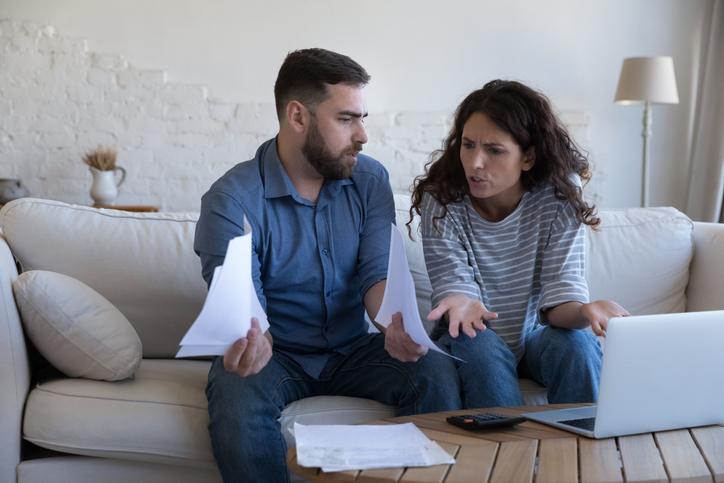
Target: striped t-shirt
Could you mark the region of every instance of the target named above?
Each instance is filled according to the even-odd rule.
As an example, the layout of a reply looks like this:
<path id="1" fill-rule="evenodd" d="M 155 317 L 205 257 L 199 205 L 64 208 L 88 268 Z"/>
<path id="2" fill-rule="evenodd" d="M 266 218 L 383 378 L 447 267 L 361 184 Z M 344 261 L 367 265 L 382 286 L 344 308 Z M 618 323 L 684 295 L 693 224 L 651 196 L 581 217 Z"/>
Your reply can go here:
<path id="1" fill-rule="evenodd" d="M 431 195 L 425 193 L 422 204 L 421 231 L 427 268 L 433 289 L 431 306 L 435 307 L 449 295 L 462 294 L 482 302 L 489 311 L 498 313 L 498 318 L 484 323 L 503 339 L 519 361 L 523 355 L 525 335 L 541 324 L 548 324 L 543 311 L 569 301 L 588 302 L 588 291 L 585 279 L 585 234 L 583 225 L 576 219 L 574 209 L 567 201 L 556 199 L 553 185 L 545 184 L 525 194 L 515 211 L 501 222 L 490 222 L 483 219 L 475 210 L 468 195 L 459 203 L 449 203 L 447 216 L 432 223 L 433 218 L 443 213 L 443 209 Z M 433 333 L 439 337 L 444 331 L 439 325 Z"/>

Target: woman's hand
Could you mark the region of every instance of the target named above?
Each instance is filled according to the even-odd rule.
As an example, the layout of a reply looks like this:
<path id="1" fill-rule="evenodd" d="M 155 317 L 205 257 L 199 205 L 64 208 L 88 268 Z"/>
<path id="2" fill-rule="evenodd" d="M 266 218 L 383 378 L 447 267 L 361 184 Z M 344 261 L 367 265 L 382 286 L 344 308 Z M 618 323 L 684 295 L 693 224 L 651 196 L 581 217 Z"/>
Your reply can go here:
<path id="1" fill-rule="evenodd" d="M 461 332 L 472 338 L 476 336 L 476 331 L 483 331 L 486 329 L 483 320 L 489 321 L 497 318 L 499 314 L 488 311 L 482 302 L 470 298 L 461 294 L 457 294 L 445 298 L 435 309 L 431 311 L 427 318 L 429 320 L 436 320 L 444 316 L 449 325 L 449 332 L 451 336 L 455 338 Z"/>
<path id="2" fill-rule="evenodd" d="M 595 335 L 605 337 L 608 320 L 613 317 L 630 316 L 630 313 L 615 302 L 607 300 L 601 300 L 581 305 L 581 314 L 586 318 L 590 325 Z"/>

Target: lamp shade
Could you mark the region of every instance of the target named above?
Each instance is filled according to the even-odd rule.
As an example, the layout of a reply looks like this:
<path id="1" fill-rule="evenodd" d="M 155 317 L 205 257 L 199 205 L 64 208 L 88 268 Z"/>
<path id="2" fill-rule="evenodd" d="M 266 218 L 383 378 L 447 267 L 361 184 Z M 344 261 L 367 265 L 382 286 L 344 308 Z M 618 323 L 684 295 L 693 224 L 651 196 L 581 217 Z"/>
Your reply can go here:
<path id="1" fill-rule="evenodd" d="M 678 104 L 679 102 L 672 57 L 659 56 L 655 57 L 637 57 L 624 59 L 614 103 L 627 105 L 646 104 L 644 103 Z"/>

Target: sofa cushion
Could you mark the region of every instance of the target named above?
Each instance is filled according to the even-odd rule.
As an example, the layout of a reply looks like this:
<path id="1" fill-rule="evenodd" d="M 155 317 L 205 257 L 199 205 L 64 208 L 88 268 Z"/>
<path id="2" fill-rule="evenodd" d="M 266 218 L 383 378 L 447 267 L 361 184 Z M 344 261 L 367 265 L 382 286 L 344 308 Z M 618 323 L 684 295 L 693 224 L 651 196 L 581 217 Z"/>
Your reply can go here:
<path id="1" fill-rule="evenodd" d="M 207 291 L 201 272 L 200 259 L 192 250 L 197 214 L 135 213 L 73 205 L 49 200 L 24 198 L 7 203 L 0 214 L 0 227 L 8 244 L 24 270 L 46 270 L 68 275 L 91 287 L 118 308 L 136 330 L 142 342 L 144 358 L 171 358 L 177 353 L 180 341 L 201 310 Z"/>
<path id="2" fill-rule="evenodd" d="M 113 383 L 83 379 L 53 378 L 39 382 L 29 395 L 24 416 L 23 437 L 36 445 L 65 453 L 210 468 L 216 468 L 207 427 L 209 420 L 205 390 L 210 362 L 186 360 L 149 360 L 145 359 L 137 371 L 136 378 Z M 299 400 L 287 406 L 279 419 L 289 446 L 293 443 L 293 438 L 286 428 L 292 427 L 295 420 L 304 424 L 326 423 L 355 423 L 393 417 L 394 409 L 378 402 L 366 399 L 335 396 L 323 396 Z"/>
<path id="3" fill-rule="evenodd" d="M 66 453 L 209 468 L 215 468 L 207 427 L 209 420 L 204 390 L 210 365 L 209 361 L 172 360 L 143 360 L 134 379 L 116 382 L 109 382 L 84 379 L 54 378 L 38 382 L 28 397 L 24 416 L 23 437 L 38 446 Z"/>
<path id="4" fill-rule="evenodd" d="M 601 224 L 598 231 L 587 229 L 586 264 L 586 274 L 591 300 L 607 299 L 616 301 L 634 315 L 680 312 L 686 311 L 685 291 L 689 278 L 689 267 L 693 254 L 692 230 L 694 225 L 686 215 L 671 207 L 640 208 L 600 211 Z"/>
<path id="5" fill-rule="evenodd" d="M 140 339 L 126 318 L 111 303 L 85 284 L 65 275 L 43 271 L 29 271 L 21 274 L 13 285 L 14 294 L 26 333 L 40 353 L 52 364 L 68 376 L 113 381 L 125 379 L 131 376 L 141 363 L 142 349 Z"/>

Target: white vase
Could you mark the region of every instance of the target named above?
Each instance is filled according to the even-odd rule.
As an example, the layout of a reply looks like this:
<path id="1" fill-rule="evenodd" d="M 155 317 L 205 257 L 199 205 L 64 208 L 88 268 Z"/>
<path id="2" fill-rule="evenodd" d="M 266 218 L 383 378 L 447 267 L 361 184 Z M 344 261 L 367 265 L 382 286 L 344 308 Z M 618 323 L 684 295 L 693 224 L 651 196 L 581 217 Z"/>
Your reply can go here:
<path id="1" fill-rule="evenodd" d="M 112 206 L 116 197 L 118 196 L 118 189 L 124 181 L 126 176 L 126 172 L 124 168 L 117 166 L 114 170 L 104 171 L 99 170 L 93 167 L 89 167 L 93 178 L 93 183 L 90 192 L 91 197 L 97 206 Z M 121 172 L 120 180 L 116 181 L 116 173 Z"/>

